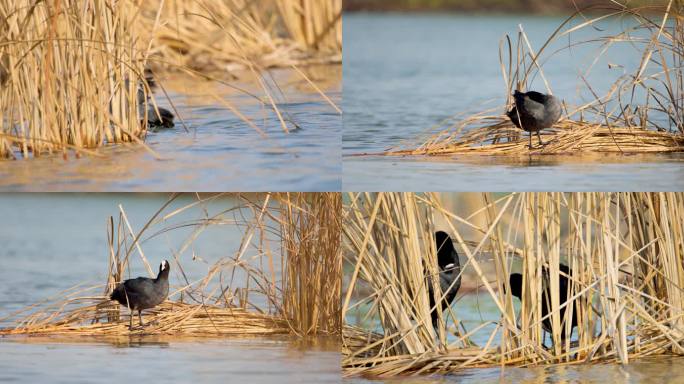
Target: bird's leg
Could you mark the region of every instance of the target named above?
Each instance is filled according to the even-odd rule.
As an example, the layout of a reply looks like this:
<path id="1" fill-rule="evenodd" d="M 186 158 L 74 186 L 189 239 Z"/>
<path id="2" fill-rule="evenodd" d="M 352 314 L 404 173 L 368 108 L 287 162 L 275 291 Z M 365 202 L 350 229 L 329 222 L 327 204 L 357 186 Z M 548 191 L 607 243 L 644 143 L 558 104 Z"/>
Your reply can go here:
<path id="1" fill-rule="evenodd" d="M 540 134 L 540 130 L 538 130 L 536 131 L 539 141 L 539 145 L 542 146 L 547 145 L 545 144 L 548 144 L 543 142 L 541 137 Z"/>
<path id="2" fill-rule="evenodd" d="M 141 314 L 141 310 L 138 310 L 140 325 L 141 327 L 145 327 L 144 326 Z"/>
<path id="3" fill-rule="evenodd" d="M 129 321 L 129 330 L 132 330 L 133 326 L 132 328 L 132 322 L 133 310 L 129 308 L 130 312 Z"/>
<path id="4" fill-rule="evenodd" d="M 533 149 L 532 142 L 532 133 L 530 130 L 529 135 L 529 143 L 528 147 L 529 149 Z"/>

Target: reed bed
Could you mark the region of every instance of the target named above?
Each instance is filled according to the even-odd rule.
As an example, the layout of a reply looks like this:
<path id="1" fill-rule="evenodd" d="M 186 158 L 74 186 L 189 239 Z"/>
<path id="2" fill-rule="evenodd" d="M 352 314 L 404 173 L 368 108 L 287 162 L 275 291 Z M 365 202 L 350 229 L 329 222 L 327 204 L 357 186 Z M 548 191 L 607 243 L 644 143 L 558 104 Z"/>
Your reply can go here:
<path id="1" fill-rule="evenodd" d="M 193 202 L 179 206 L 173 204 L 180 196 L 174 195 L 135 233 L 122 206 L 117 221 L 113 217 L 108 221 L 109 266 L 106 284 L 86 287 L 80 285 L 16 312 L 0 321 L 13 325 L 0 330 L 0 335 L 42 335 L 83 336 L 150 335 L 158 334 L 195 336 L 292 334 L 302 336 L 339 335 L 341 331 L 339 265 L 341 261 L 338 228 L 340 210 L 330 211 L 331 207 L 339 206 L 339 194 L 325 193 L 321 194 L 286 194 L 232 195 L 230 201 L 238 201 L 211 215 L 207 204 L 223 204 L 226 194 L 199 196 Z M 155 275 L 142 248 L 142 243 L 147 239 L 184 228 L 192 228 L 191 232 L 169 260 L 180 284 L 171 287 L 169 297 L 161 306 L 143 312 L 146 326 L 129 328 L 129 311 L 107 298 L 119 281 L 131 277 L 129 268 L 135 253 L 151 277 Z M 183 264 L 191 261 L 182 258 L 205 230 L 229 225 L 243 229 L 242 240 L 227 255 L 210 264 L 192 253 L 192 261 L 207 263 L 206 276 L 191 280 Z M 174 222 L 174 217 L 191 210 L 198 212 L 200 219 Z"/>
<path id="2" fill-rule="evenodd" d="M 72 0 L 54 1 L 2 0 L 0 7 L 0 158 L 13 158 L 18 155 L 13 149 L 18 148 L 20 155 L 26 157 L 72 150 L 79 154 L 107 143 L 142 142 L 147 128 L 139 121 L 146 108 L 146 103 L 138 103 L 138 92 L 150 91 L 143 75 L 148 42 L 140 37 L 136 25 L 140 17 L 132 1 L 95 0 L 79 1 Z"/>
<path id="3" fill-rule="evenodd" d="M 684 135 L 635 127 L 619 127 L 568 120 L 564 120 L 541 133 L 542 139 L 548 144 L 530 149 L 527 137 L 504 116 L 487 116 L 464 122 L 455 131 L 438 134 L 415 149 L 400 149 L 387 152 L 389 156 L 477 154 L 481 155 L 560 154 L 599 153 L 663 153 L 680 152 L 684 150 Z M 470 124 L 479 126 L 471 129 Z"/>
<path id="4" fill-rule="evenodd" d="M 322 1 L 300 0 L 255 1 L 247 0 L 208 1 L 204 0 L 157 0 L 148 2 L 145 6 L 147 17 L 148 34 L 154 37 L 155 44 L 153 62 L 169 69 L 188 68 L 208 73 L 221 72 L 236 76 L 240 71 L 299 65 L 341 63 L 342 40 L 341 0 Z M 160 18 L 166 21 L 158 26 L 153 23 L 156 10 L 162 8 Z"/>
<path id="5" fill-rule="evenodd" d="M 588 152 L 641 153 L 681 152 L 684 132 L 684 3 L 680 0 L 670 0 L 665 5 L 627 8 L 608 1 L 606 6 L 583 9 L 568 18 L 535 50 L 521 24 L 517 36 L 507 36 L 500 42 L 499 53 L 506 102 L 503 108 L 445 120 L 431 129 L 431 133 L 420 139 L 420 144 L 388 149 L 382 155 L 446 155 L 455 154 L 516 155 L 584 153 Z M 586 69 L 579 69 L 578 94 L 589 100 L 578 106 L 565 105 L 564 117 L 551 129 L 544 131 L 551 144 L 541 148 L 528 148 L 527 134 L 513 125 L 505 114 L 513 105 L 512 94 L 515 89 L 523 91 L 535 90 L 553 94 L 551 85 L 554 80 L 544 75 L 543 66 L 550 58 L 560 55 L 573 56 L 573 50 L 584 47 L 596 47 L 596 55 L 591 57 Z M 600 94 L 587 79 L 598 61 L 610 58 L 607 51 L 616 47 L 631 50 L 640 58 L 638 67 L 619 76 L 605 94 Z M 616 18 L 624 21 L 622 31 L 606 36 L 600 22 Z M 574 35 L 591 30 L 591 38 L 575 42 Z M 586 12 L 601 14 L 588 19 Z"/>
<path id="6" fill-rule="evenodd" d="M 227 84 L 257 99 L 276 114 L 284 131 L 288 132 L 299 125 L 276 105 L 285 98 L 278 84 L 263 72 L 274 67 L 285 67 L 293 70 L 339 113 L 338 108 L 299 67 L 303 65 L 341 63 L 341 0 L 318 2 L 307 0 L 256 1 L 250 0 L 209 1 L 201 0 L 162 0 L 150 1 L 128 0 L 54 0 L 33 2 L 28 0 L 1 0 L 0 5 L 0 159 L 27 158 L 59 153 L 67 158 L 71 153 L 97 155 L 95 149 L 104 145 L 134 142 L 144 144 L 147 132 L 148 115 L 158 111 L 148 81 L 159 79 L 155 76 L 146 79 L 145 69 L 183 71 L 199 79 L 209 79 L 223 82 L 248 73 L 265 93 L 257 95 Z M 264 132 L 230 103 L 215 96 L 217 100 L 263 136 Z M 158 157 L 150 148 L 144 147 Z"/>
<path id="7" fill-rule="evenodd" d="M 343 300 L 343 318 L 352 319 L 351 313 L 366 305 L 372 325 L 363 327 L 346 323 L 343 335 L 343 367 L 345 375 L 385 377 L 431 373 L 444 374 L 475 367 L 488 367 L 617 362 L 624 364 L 644 356 L 684 354 L 684 333 L 682 291 L 684 287 L 684 193 L 517 193 L 497 195 L 481 194 L 481 204 L 468 215 L 452 211 L 443 204 L 441 195 L 429 193 L 350 193 L 345 198 L 343 233 L 344 255 L 352 270 Z M 482 299 L 491 301 L 499 319 L 466 328 L 460 321 L 459 300 L 444 312 L 439 306 L 437 326 L 432 328 L 427 285 L 436 280 L 427 277 L 436 273 L 436 255 L 433 234 L 437 229 L 449 231 L 461 257 L 463 279 L 476 279 Z M 540 301 L 547 286 L 557 286 L 561 276 L 569 278 L 569 297 L 560 297 L 558 289 L 551 289 L 548 315 L 543 318 Z M 522 303 L 512 297 L 508 276 L 514 272 L 523 274 Z M 569 317 L 575 312 L 578 322 L 572 338 L 561 340 L 561 330 L 571 331 L 569 323 L 561 318 L 561 307 Z M 553 333 L 545 335 L 541 325 L 545 318 L 551 319 Z M 560 263 L 570 266 L 570 276 L 560 271 Z M 436 303 L 441 293 L 435 284 Z M 484 224 L 478 224 L 476 217 L 484 218 Z"/>
<path id="8" fill-rule="evenodd" d="M 341 289 L 342 259 L 340 255 L 341 199 L 337 193 L 306 193 L 288 194 L 284 198 L 284 207 L 281 233 L 285 233 L 283 246 L 287 251 L 287 264 L 283 302 L 283 311 L 292 322 L 292 329 L 296 332 L 304 334 L 326 333 L 339 334 L 341 327 L 340 293 Z M 309 206 L 308 211 L 300 210 L 301 206 Z"/>

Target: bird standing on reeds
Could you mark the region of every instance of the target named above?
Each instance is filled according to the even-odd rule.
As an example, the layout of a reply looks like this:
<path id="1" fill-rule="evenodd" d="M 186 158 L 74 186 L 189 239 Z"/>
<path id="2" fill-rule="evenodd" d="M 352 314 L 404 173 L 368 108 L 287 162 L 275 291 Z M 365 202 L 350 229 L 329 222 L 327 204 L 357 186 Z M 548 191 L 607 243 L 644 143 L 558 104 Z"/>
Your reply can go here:
<path id="1" fill-rule="evenodd" d="M 546 128 L 550 128 L 561 118 L 561 104 L 558 98 L 552 95 L 531 91 L 524 93 L 517 90 L 514 93 L 515 104 L 511 110 L 507 112 L 507 115 L 514 124 L 525 131 L 529 132 L 529 148 L 532 149 L 532 132 L 536 132 L 541 146 L 545 145 L 540 136 L 540 131 Z"/>
<path id="2" fill-rule="evenodd" d="M 442 311 L 445 311 L 449 307 L 456 296 L 461 284 L 461 268 L 459 258 L 452 241 L 448 234 L 442 231 L 436 231 L 435 236 L 439 277 L 439 284 L 441 291 L 441 301 Z M 431 315 L 433 327 L 436 327 L 438 319 L 438 313 L 435 304 L 435 293 L 433 289 L 432 279 L 428 279 L 428 292 L 431 311 Z"/>
<path id="3" fill-rule="evenodd" d="M 143 277 L 139 277 L 134 279 L 129 279 L 117 285 L 110 297 L 111 300 L 116 300 L 122 305 L 128 307 L 131 313 L 129 324 L 129 329 L 132 329 L 132 321 L 133 311 L 138 311 L 140 326 L 144 326 L 141 314 L 142 310 L 152 308 L 162 303 L 167 298 L 169 289 L 168 277 L 170 269 L 169 263 L 165 260 L 161 262 L 159 272 L 155 279 Z"/>
<path id="4" fill-rule="evenodd" d="M 542 322 L 542 328 L 547 332 L 553 334 L 552 321 L 551 316 L 548 316 L 551 310 L 551 289 L 548 268 L 542 267 L 543 291 L 541 298 L 541 315 L 544 319 Z M 559 278 L 558 293 L 561 307 L 569 298 L 569 277 L 572 273 L 568 266 L 561 264 L 559 266 L 560 271 Z M 577 312 L 578 304 L 576 300 L 572 315 L 570 333 L 566 334 L 565 324 L 567 320 L 565 316 L 566 312 L 567 306 L 560 308 L 559 312 L 561 320 L 561 330 L 560 334 L 561 340 L 564 344 L 566 338 L 570 337 L 573 329 L 577 326 Z M 523 276 L 519 273 L 514 273 L 509 276 L 509 281 L 511 288 L 511 294 L 522 301 Z"/>

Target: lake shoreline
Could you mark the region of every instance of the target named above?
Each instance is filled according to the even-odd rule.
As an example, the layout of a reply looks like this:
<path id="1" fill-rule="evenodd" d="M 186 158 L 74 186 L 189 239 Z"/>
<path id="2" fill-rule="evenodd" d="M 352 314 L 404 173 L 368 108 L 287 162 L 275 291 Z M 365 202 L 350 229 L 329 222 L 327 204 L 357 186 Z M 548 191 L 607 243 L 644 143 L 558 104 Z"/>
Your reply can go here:
<path id="1" fill-rule="evenodd" d="M 482 2 L 466 2 L 458 0 L 429 1 L 425 0 L 419 1 L 397 0 L 392 2 L 373 0 L 346 0 L 343 5 L 343 11 L 348 13 L 363 12 L 429 13 L 454 13 L 489 16 L 518 14 L 528 16 L 532 15 L 547 16 L 569 16 L 578 10 L 593 6 L 597 9 L 593 12 L 589 9 L 588 13 L 602 13 L 606 10 L 605 2 L 586 0 L 578 0 L 574 2 L 558 2 L 513 0 Z M 647 6 L 652 7 L 662 7 L 667 5 L 667 1 L 636 1 L 629 4 L 630 8 Z M 603 4 L 603 7 L 596 7 Z"/>

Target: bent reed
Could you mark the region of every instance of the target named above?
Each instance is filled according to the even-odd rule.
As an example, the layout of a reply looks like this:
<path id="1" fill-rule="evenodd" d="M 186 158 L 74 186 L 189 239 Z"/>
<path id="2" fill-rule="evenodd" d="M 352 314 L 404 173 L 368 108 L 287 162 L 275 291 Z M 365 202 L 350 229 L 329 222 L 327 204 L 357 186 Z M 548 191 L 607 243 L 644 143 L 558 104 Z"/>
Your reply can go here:
<path id="1" fill-rule="evenodd" d="M 343 297 L 343 369 L 346 376 L 358 375 L 380 377 L 434 373 L 445 374 L 469 368 L 612 362 L 627 363 L 634 359 L 655 355 L 684 355 L 684 193 L 543 193 L 479 194 L 479 205 L 469 207 L 469 214 L 452 211 L 443 202 L 447 196 L 430 193 L 350 193 L 345 197 L 343 233 L 344 256 L 350 271 Z M 433 235 L 436 229 L 448 231 L 462 260 L 462 282 L 477 286 L 478 302 L 486 303 L 499 317 L 466 328 L 460 321 L 462 312 L 475 309 L 462 307 L 459 298 L 446 312 L 435 306 L 439 317 L 436 328 L 432 327 L 427 285 L 436 268 Z M 541 300 L 546 284 L 557 286 L 562 275 L 560 263 L 570 266 L 569 298 L 560 297 L 557 289 L 551 290 L 548 316 L 542 317 Z M 510 273 L 522 273 L 522 303 L 512 297 L 509 282 Z M 574 313 L 578 320 L 572 338 L 562 339 L 561 332 L 571 330 L 571 323 L 560 318 L 562 308 L 569 320 Z M 542 323 L 548 317 L 552 325 L 551 344 L 545 344 Z M 365 321 L 352 321 L 361 312 Z M 541 277 L 548 267 L 548 280 Z"/>
<path id="2" fill-rule="evenodd" d="M 463 117 L 452 117 L 431 128 L 431 133 L 421 140 L 421 144 L 392 148 L 378 155 L 462 155 L 466 154 L 493 155 L 561 154 L 594 152 L 617 153 L 659 153 L 684 151 L 684 11 L 684 2 L 680 0 L 669 0 L 665 6 L 649 6 L 630 8 L 616 6 L 592 7 L 578 11 L 563 22 L 547 39 L 538 51 L 534 50 L 521 24 L 516 39 L 508 35 L 502 40 L 499 49 L 500 65 L 506 88 L 506 106 Z M 540 148 L 529 149 L 526 145 L 523 131 L 515 127 L 504 114 L 512 108 L 512 94 L 515 89 L 529 91 L 533 78 L 542 81 L 547 93 L 552 93 L 549 79 L 544 74 L 543 65 L 550 57 L 562 54 L 573 55 L 572 49 L 595 45 L 597 50 L 586 70 L 580 70 L 578 90 L 593 98 L 585 104 L 573 107 L 566 105 L 562 120 L 552 128 L 541 131 L 550 144 Z M 618 47 L 634 50 L 641 63 L 633 72 L 620 75 L 605 94 L 599 94 L 586 79 L 595 63 L 607 57 L 609 48 Z M 604 36 L 604 30 L 598 23 L 615 18 L 624 19 L 623 30 L 616 34 Z M 593 38 L 580 41 L 572 41 L 573 34 L 592 30 Z M 603 15 L 588 18 L 585 11 Z"/>
<path id="3" fill-rule="evenodd" d="M 139 232 L 134 232 L 122 206 L 116 225 L 114 218 L 110 218 L 107 231 L 109 242 L 109 270 L 107 284 L 87 287 L 80 285 L 0 319 L 5 324 L 14 323 L 12 327 L 0 329 L 0 335 L 112 336 L 133 334 L 142 335 L 223 336 L 290 334 L 300 336 L 332 336 L 341 334 L 340 299 L 340 284 L 341 264 L 339 233 L 340 215 L 340 195 L 333 193 L 312 193 L 308 194 L 215 194 L 196 197 L 196 201 L 180 206 L 171 206 L 179 195 L 173 195 L 144 225 Z M 128 328 L 129 310 L 110 300 L 109 295 L 118 283 L 130 277 L 126 273 L 135 252 L 151 277 L 154 273 L 142 248 L 142 241 L 188 227 L 193 229 L 174 254 L 172 270 L 178 271 L 171 287 L 168 300 L 153 309 L 142 311 L 146 327 Z M 207 275 L 191 281 L 184 269 L 181 257 L 204 231 L 227 225 L 241 227 L 244 236 L 233 252 L 207 265 Z M 195 210 L 202 218 L 173 223 L 174 217 L 188 210 Z M 216 214 L 209 216 L 205 204 L 226 204 Z"/>

